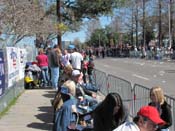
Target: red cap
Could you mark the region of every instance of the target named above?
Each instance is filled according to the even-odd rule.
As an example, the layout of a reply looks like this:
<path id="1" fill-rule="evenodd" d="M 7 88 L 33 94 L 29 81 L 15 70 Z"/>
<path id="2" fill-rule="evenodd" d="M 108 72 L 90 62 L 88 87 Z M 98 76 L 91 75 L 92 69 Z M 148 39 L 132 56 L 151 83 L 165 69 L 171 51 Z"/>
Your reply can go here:
<path id="1" fill-rule="evenodd" d="M 160 117 L 160 115 L 158 111 L 155 107 L 151 106 L 143 106 L 143 108 L 142 106 L 137 114 L 145 117 L 149 119 L 156 124 L 160 125 L 164 125 L 165 124 L 165 120 L 164 122 Z"/>

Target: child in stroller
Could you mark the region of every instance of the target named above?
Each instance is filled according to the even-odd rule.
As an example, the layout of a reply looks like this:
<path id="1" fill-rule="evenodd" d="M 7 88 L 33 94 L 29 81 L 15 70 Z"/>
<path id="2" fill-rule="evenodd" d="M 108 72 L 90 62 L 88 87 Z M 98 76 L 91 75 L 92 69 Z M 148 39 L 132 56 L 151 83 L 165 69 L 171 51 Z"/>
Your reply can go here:
<path id="1" fill-rule="evenodd" d="M 24 76 L 25 84 L 25 89 L 32 89 L 40 87 L 39 86 L 39 81 L 41 69 L 35 64 L 30 63 L 32 62 L 27 62 L 25 68 L 25 78 Z"/>

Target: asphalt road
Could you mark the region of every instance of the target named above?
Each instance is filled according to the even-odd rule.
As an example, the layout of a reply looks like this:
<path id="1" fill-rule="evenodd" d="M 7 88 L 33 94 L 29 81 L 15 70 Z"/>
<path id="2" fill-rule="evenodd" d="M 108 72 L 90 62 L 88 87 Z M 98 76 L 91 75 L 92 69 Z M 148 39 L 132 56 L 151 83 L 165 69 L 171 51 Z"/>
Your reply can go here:
<path id="1" fill-rule="evenodd" d="M 95 68 L 102 71 L 107 73 L 108 74 L 114 75 L 128 81 L 133 85 L 136 83 L 144 86 L 150 88 L 157 85 L 162 87 L 164 91 L 167 95 L 175 97 L 175 62 L 169 61 L 146 60 L 143 59 L 119 58 L 107 58 L 103 59 L 95 59 Z"/>

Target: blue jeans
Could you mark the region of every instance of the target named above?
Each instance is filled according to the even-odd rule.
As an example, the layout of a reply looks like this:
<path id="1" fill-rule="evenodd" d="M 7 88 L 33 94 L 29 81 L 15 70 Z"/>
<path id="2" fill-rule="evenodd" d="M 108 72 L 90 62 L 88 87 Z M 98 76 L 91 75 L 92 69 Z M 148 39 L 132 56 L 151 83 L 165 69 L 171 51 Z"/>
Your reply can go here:
<path id="1" fill-rule="evenodd" d="M 51 77 L 52 87 L 56 89 L 58 88 L 58 84 L 59 74 L 59 67 L 51 67 Z"/>
<path id="2" fill-rule="evenodd" d="M 49 81 L 48 68 L 48 66 L 39 67 L 41 68 L 42 77 L 45 85 L 47 85 Z"/>

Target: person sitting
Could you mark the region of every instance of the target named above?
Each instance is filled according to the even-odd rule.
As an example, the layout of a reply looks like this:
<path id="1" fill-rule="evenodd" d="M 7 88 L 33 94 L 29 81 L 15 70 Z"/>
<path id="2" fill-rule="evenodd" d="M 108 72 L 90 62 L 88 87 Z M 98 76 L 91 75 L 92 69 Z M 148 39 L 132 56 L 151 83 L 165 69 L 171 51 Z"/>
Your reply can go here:
<path id="1" fill-rule="evenodd" d="M 111 131 L 117 127 L 121 124 L 124 123 L 127 119 L 128 114 L 123 105 L 122 100 L 119 94 L 117 93 L 109 93 L 105 98 L 96 108 L 93 114 L 94 120 L 94 131 Z"/>
<path id="2" fill-rule="evenodd" d="M 63 83 L 64 87 L 62 86 L 60 91 L 62 96 L 64 96 L 64 98 L 62 97 L 63 98 L 62 101 L 63 101 L 62 104 L 58 110 L 56 110 L 54 125 L 54 129 L 52 130 L 57 131 L 67 131 L 68 126 L 73 122 L 76 122 L 77 121 L 76 114 L 77 110 L 76 107 L 77 103 L 77 99 L 75 98 L 75 94 L 76 90 L 75 89 L 75 83 L 73 81 L 69 80 L 64 84 Z M 66 95 L 66 100 L 65 98 Z"/>
<path id="3" fill-rule="evenodd" d="M 95 109 L 95 108 L 97 104 L 98 103 L 96 99 L 96 95 L 95 93 L 84 88 L 83 87 L 81 83 L 82 81 L 82 76 L 83 74 L 78 70 L 73 70 L 72 73 L 72 80 L 75 82 L 76 86 L 76 98 L 80 100 L 81 101 L 88 101 L 86 102 L 90 104 L 88 105 L 92 108 L 90 108 L 91 110 Z"/>
<path id="4" fill-rule="evenodd" d="M 158 126 L 163 125 L 165 124 L 165 120 L 164 122 L 160 117 L 159 113 L 155 107 L 151 106 L 145 106 L 141 107 L 137 114 L 138 115 L 133 118 L 133 122 L 126 122 L 121 125 L 112 131 L 156 131 L 158 128 Z"/>
<path id="5" fill-rule="evenodd" d="M 172 124 L 172 118 L 171 109 L 170 105 L 166 102 L 162 88 L 158 86 L 154 86 L 156 87 L 151 88 L 150 92 L 150 96 L 151 102 L 150 101 L 149 105 L 156 107 L 160 114 L 160 117 L 167 123 L 163 126 L 159 127 L 160 128 L 156 131 L 166 131 L 170 130 L 168 129 Z"/>

